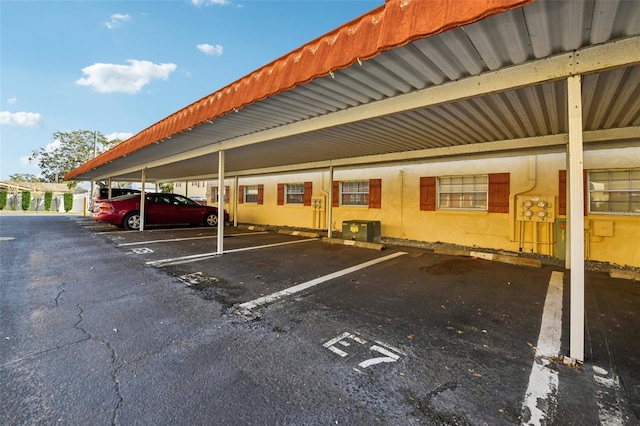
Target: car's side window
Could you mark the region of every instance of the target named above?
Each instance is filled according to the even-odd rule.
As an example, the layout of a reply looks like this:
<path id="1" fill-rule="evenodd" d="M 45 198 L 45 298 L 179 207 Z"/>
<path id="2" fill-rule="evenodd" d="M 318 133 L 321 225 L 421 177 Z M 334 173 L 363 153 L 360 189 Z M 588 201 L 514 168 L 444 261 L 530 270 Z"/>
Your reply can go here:
<path id="1" fill-rule="evenodd" d="M 158 203 L 167 204 L 171 204 L 171 199 L 169 196 L 163 195 L 159 195 L 161 196 L 157 196 L 157 201 Z"/>
<path id="2" fill-rule="evenodd" d="M 190 199 L 186 197 L 179 195 L 175 195 L 174 198 L 174 204 L 177 205 L 195 205 L 196 203 Z"/>

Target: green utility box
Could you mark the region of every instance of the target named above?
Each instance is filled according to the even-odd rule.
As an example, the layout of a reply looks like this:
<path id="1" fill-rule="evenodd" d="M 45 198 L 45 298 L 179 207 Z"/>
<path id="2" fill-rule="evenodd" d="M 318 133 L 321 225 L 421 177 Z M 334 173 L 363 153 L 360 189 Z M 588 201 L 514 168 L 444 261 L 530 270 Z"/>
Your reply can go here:
<path id="1" fill-rule="evenodd" d="M 381 237 L 381 226 L 380 221 L 354 220 L 349 220 L 347 221 L 343 221 L 342 226 L 342 238 L 344 239 L 368 242 L 379 242 Z"/>

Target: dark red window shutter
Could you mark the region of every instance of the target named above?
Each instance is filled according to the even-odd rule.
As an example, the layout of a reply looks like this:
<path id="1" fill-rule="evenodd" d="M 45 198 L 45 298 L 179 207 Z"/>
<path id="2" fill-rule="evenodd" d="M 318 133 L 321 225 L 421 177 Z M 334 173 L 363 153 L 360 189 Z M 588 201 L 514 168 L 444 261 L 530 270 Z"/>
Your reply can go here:
<path id="1" fill-rule="evenodd" d="M 427 211 L 436 211 L 436 177 L 420 177 L 420 210 Z"/>
<path id="2" fill-rule="evenodd" d="M 245 191 L 245 186 L 239 186 L 238 191 L 238 203 L 243 205 L 245 196 L 244 197 Z"/>
<path id="3" fill-rule="evenodd" d="M 332 206 L 335 207 L 339 207 L 340 203 L 340 186 L 339 181 L 333 181 L 332 198 Z"/>
<path id="4" fill-rule="evenodd" d="M 369 182 L 369 208 L 381 208 L 381 179 L 371 179 Z"/>
<path id="5" fill-rule="evenodd" d="M 257 204 L 263 204 L 264 200 L 264 186 L 265 185 L 262 184 L 258 185 L 258 197 Z"/>
<path id="6" fill-rule="evenodd" d="M 566 170 L 559 170 L 559 182 L 558 215 L 567 215 L 567 200 L 566 196 L 567 182 L 567 177 Z M 587 204 L 588 200 L 587 196 L 588 180 L 588 171 L 583 169 L 583 195 L 584 199 L 583 212 L 584 216 L 587 216 Z"/>
<path id="7" fill-rule="evenodd" d="M 559 182 L 558 215 L 566 215 L 566 201 L 567 203 L 566 196 L 566 185 L 567 181 L 566 170 L 559 170 Z"/>
<path id="8" fill-rule="evenodd" d="M 304 197 L 303 202 L 304 206 L 311 206 L 312 197 L 312 193 L 313 183 L 311 182 L 305 182 L 304 185 Z"/>
<path id="9" fill-rule="evenodd" d="M 284 184 L 277 184 L 277 205 L 284 205 Z"/>
<path id="10" fill-rule="evenodd" d="M 510 181 L 510 173 L 496 173 L 494 174 L 489 174 L 488 178 L 488 211 L 492 213 L 509 213 Z"/>

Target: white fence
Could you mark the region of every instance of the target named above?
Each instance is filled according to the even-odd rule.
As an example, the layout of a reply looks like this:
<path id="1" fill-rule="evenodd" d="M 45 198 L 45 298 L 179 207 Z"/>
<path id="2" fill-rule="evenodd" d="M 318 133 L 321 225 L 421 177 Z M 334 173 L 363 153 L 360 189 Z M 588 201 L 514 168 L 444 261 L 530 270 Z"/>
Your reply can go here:
<path id="1" fill-rule="evenodd" d="M 22 193 L 7 193 L 7 204 L 4 210 L 7 211 L 22 211 Z M 72 208 L 68 213 L 84 213 L 88 195 L 84 194 L 74 194 Z M 31 193 L 31 202 L 29 211 L 45 211 L 44 202 L 45 197 L 44 193 Z M 50 212 L 65 212 L 64 205 L 64 194 L 54 194 L 52 200 Z"/>

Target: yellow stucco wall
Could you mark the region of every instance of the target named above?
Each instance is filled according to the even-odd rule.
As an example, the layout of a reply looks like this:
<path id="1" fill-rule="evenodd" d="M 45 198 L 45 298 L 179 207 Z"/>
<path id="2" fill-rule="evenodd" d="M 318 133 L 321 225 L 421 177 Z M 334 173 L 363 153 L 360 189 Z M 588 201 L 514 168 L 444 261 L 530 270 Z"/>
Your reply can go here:
<path id="1" fill-rule="evenodd" d="M 523 250 L 555 255 L 555 223 L 519 226 L 515 212 L 515 204 L 518 196 L 550 196 L 556 216 L 559 186 L 558 171 L 566 168 L 565 154 L 560 153 L 496 158 L 462 158 L 455 160 L 400 164 L 376 167 L 334 170 L 334 181 L 382 179 L 382 207 L 378 209 L 363 207 L 333 207 L 332 229 L 339 233 L 344 220 L 380 220 L 382 237 L 431 242 L 441 242 L 512 251 Z M 486 174 L 510 172 L 510 213 L 489 213 L 485 211 L 420 210 L 420 177 Z M 313 182 L 313 196 L 325 196 L 326 203 L 330 204 L 329 191 L 331 184 L 328 171 L 302 173 L 239 179 L 239 185 L 264 185 L 264 204 L 239 204 L 237 214 L 238 222 L 292 227 L 326 229 L 327 210 L 320 214 L 307 206 L 277 205 L 277 184 Z M 640 216 L 601 216 L 589 215 L 586 219 L 587 231 L 586 257 L 590 259 L 624 265 L 640 266 Z M 638 168 L 640 164 L 640 147 L 606 151 L 585 151 L 584 164 L 586 169 Z M 594 221 L 612 222 L 597 225 L 599 235 L 594 235 L 591 228 Z M 225 207 L 231 211 L 233 204 L 229 202 Z M 233 183 L 230 179 L 226 184 L 233 188 Z"/>

